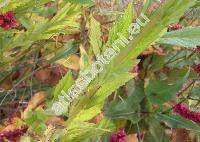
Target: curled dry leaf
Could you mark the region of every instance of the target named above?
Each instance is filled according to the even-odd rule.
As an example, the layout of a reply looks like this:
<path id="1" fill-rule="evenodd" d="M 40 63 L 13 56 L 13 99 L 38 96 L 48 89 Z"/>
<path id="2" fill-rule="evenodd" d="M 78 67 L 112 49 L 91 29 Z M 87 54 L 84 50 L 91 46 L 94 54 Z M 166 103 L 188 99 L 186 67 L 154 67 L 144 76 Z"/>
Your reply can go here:
<path id="1" fill-rule="evenodd" d="M 172 141 L 170 142 L 191 142 L 189 135 L 189 131 L 188 131 L 185 129 L 173 129 L 172 136 Z"/>
<path id="2" fill-rule="evenodd" d="M 54 64 L 53 65 L 40 70 L 35 73 L 35 78 L 43 83 L 50 84 L 48 85 L 52 86 L 56 85 L 63 76 L 67 73 L 68 69 L 62 65 Z"/>
<path id="3" fill-rule="evenodd" d="M 75 55 L 72 55 L 70 56 L 66 59 L 61 59 L 57 61 L 56 62 L 56 63 L 61 64 L 66 67 L 70 69 L 77 70 L 81 69 L 80 68 L 79 61 L 80 60 L 79 56 Z"/>
<path id="4" fill-rule="evenodd" d="M 138 134 L 131 134 L 127 136 L 127 142 L 138 142 L 137 135 Z"/>
<path id="5" fill-rule="evenodd" d="M 59 126 L 63 126 L 64 124 L 64 119 L 60 117 L 52 117 L 48 119 L 46 123 L 47 126 L 55 126 L 55 125 Z"/>
<path id="6" fill-rule="evenodd" d="M 166 55 L 166 52 L 165 54 L 161 48 L 150 48 L 142 52 L 142 55 L 150 55 L 154 53 L 158 55 L 162 56 Z"/>
<path id="7" fill-rule="evenodd" d="M 103 113 L 101 113 L 99 114 L 90 120 L 88 121 L 91 123 L 97 124 L 102 120 L 104 116 Z"/>
<path id="8" fill-rule="evenodd" d="M 34 95 L 29 102 L 27 107 L 23 113 L 23 117 L 26 118 L 27 117 L 27 113 L 30 111 L 35 109 L 41 105 L 45 100 L 45 96 L 44 93 L 46 93 L 42 91 L 40 92 L 39 92 L 35 94 Z"/>
<path id="9" fill-rule="evenodd" d="M 64 35 L 59 36 L 57 40 L 61 42 L 67 42 L 73 39 L 78 40 L 80 40 L 80 33 L 74 33 L 76 34 Z M 65 29 L 70 29 L 70 27 L 66 27 Z"/>
<path id="10" fill-rule="evenodd" d="M 7 78 L 1 82 L 0 85 L 0 89 L 6 90 L 10 90 L 12 87 L 12 80 L 9 78 Z"/>

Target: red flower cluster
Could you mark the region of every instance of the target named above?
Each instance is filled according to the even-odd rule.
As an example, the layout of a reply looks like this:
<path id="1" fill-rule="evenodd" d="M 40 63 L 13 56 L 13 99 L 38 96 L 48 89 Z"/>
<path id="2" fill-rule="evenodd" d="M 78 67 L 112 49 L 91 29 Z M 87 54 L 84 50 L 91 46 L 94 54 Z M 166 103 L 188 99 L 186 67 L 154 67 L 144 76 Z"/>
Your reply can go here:
<path id="1" fill-rule="evenodd" d="M 24 128 L 13 130 L 15 131 L 5 131 L 7 132 L 3 131 L 5 132 L 0 132 L 0 142 L 4 142 L 4 139 L 9 140 L 11 142 L 18 142 L 21 136 L 25 133 L 26 133 L 26 132 L 28 128 L 29 127 L 24 127 Z"/>
<path id="2" fill-rule="evenodd" d="M 180 30 L 184 28 L 184 26 L 178 25 L 172 25 L 174 26 L 170 26 L 170 28 L 172 31 L 176 30 Z"/>
<path id="3" fill-rule="evenodd" d="M 133 66 L 131 70 L 132 73 L 138 72 L 139 68 L 138 66 Z"/>
<path id="4" fill-rule="evenodd" d="M 195 50 L 197 53 L 200 53 L 200 46 L 197 46 Z"/>
<path id="5" fill-rule="evenodd" d="M 192 120 L 193 122 L 200 123 L 200 113 L 194 112 L 189 110 L 189 108 L 183 103 L 179 104 L 178 104 L 174 106 L 173 111 L 181 116 L 186 119 Z"/>
<path id="6" fill-rule="evenodd" d="M 126 134 L 124 131 L 125 130 L 120 130 L 115 133 L 113 134 L 112 135 L 109 140 L 109 142 L 126 142 L 127 135 Z"/>
<path id="7" fill-rule="evenodd" d="M 1 27 L 7 30 L 13 28 L 17 27 L 17 22 L 13 11 L 10 11 L 1 15 L 0 16 L 0 27 Z"/>
<path id="8" fill-rule="evenodd" d="M 194 67 L 194 69 L 199 75 L 200 73 L 200 62 L 198 65 L 197 63 Z"/>

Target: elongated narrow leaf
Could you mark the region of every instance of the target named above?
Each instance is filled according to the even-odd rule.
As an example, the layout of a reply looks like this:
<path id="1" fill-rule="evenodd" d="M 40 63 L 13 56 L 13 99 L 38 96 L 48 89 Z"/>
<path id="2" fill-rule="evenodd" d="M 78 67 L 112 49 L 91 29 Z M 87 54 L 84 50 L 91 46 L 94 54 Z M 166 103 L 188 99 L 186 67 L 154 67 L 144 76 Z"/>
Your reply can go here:
<path id="1" fill-rule="evenodd" d="M 74 82 L 72 75 L 71 71 L 70 73 L 69 71 L 59 82 L 56 86 L 54 92 L 54 97 L 56 97 L 60 95 L 62 95 L 61 92 L 62 91 L 67 91 L 67 88 L 68 90 L 70 86 L 71 88 L 71 86 Z"/>
<path id="2" fill-rule="evenodd" d="M 198 45 L 200 45 L 200 26 L 196 26 L 198 27 L 188 27 L 184 29 L 170 32 L 167 33 L 159 39 L 158 43 L 162 44 L 166 44 L 171 45 L 180 46 L 190 48 L 194 48 Z"/>
<path id="3" fill-rule="evenodd" d="M 87 66 L 88 68 L 90 64 L 90 60 L 89 57 L 87 53 L 82 45 L 80 45 L 81 58 L 80 59 L 80 66 L 81 70 L 83 70 L 87 68 Z"/>
<path id="4" fill-rule="evenodd" d="M 90 5 L 94 4 L 95 0 L 67 0 L 70 2 L 76 4 L 82 4 L 80 5 L 85 4 Z"/>
<path id="5" fill-rule="evenodd" d="M 96 55 L 100 54 L 101 49 L 102 45 L 101 36 L 101 32 L 100 23 L 97 21 L 92 17 L 90 21 L 90 30 L 89 34 L 90 33 L 89 35 L 90 39 L 90 43 L 92 47 L 94 54 Z"/>
<path id="6" fill-rule="evenodd" d="M 196 124 L 191 121 L 185 119 L 179 116 L 175 115 L 169 115 L 161 114 L 157 114 L 156 117 L 157 120 L 160 121 L 164 122 L 169 126 L 172 128 L 184 128 L 192 130 L 197 132 L 200 133 L 200 126 Z"/>

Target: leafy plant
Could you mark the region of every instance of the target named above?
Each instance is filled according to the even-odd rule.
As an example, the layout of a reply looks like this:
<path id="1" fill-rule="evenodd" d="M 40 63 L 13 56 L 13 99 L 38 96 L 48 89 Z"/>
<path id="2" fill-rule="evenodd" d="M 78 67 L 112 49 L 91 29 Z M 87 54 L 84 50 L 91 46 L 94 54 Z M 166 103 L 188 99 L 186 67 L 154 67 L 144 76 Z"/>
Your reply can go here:
<path id="1" fill-rule="evenodd" d="M 22 0 L 13 0 L 3 6 L 0 10 L 0 45 L 1 49 L 0 74 L 0 94 L 2 98 L 1 104 L 10 107 L 11 100 L 17 100 L 17 109 L 12 113 L 8 112 L 8 116 L 4 117 L 5 121 L 0 127 L 0 141 L 13 140 L 20 141 L 55 141 L 72 142 L 112 141 L 123 140 L 135 134 L 137 140 L 147 142 L 166 142 L 171 141 L 173 132 L 167 132 L 171 129 L 176 130 L 181 127 L 199 136 L 199 113 L 192 110 L 199 105 L 199 50 L 200 28 L 195 16 L 190 17 L 196 21 L 187 20 L 187 11 L 199 6 L 197 0 L 168 0 L 161 3 L 150 0 L 143 1 L 143 6 L 139 8 L 140 14 L 150 19 L 139 28 L 139 32 L 134 35 L 130 34 L 130 26 L 140 18 L 136 11 L 138 4 L 130 2 L 122 13 L 118 4 L 124 1 L 103 2 L 99 5 L 98 1 L 87 0 L 83 1 L 77 0 L 63 0 L 59 1 L 43 0 L 38 1 Z M 115 57 L 110 62 L 103 65 L 103 69 L 75 99 L 71 96 L 64 95 L 73 84 L 77 82 L 82 73 L 91 68 L 93 63 L 98 60 L 99 56 L 112 47 L 122 36 L 126 42 L 120 45 Z M 64 115 L 56 116 L 52 111 L 52 107 L 57 100 L 61 100 L 65 111 Z M 113 7 L 106 12 L 117 9 L 115 14 L 101 14 L 102 7 Z M 14 22 L 9 28 L 1 22 L 8 24 Z M 17 119 L 17 122 L 9 119 L 10 114 L 12 119 Z M 20 132 L 14 133 L 16 128 Z M 116 134 L 109 137 L 116 130 Z M 11 10 L 14 14 L 8 15 Z M 35 94 L 41 90 L 46 91 Z M 175 25 L 177 23 L 186 26 Z M 14 99 L 10 96 L 16 95 Z M 185 108 L 179 107 L 183 104 Z M 126 131 L 127 135 L 122 129 Z"/>

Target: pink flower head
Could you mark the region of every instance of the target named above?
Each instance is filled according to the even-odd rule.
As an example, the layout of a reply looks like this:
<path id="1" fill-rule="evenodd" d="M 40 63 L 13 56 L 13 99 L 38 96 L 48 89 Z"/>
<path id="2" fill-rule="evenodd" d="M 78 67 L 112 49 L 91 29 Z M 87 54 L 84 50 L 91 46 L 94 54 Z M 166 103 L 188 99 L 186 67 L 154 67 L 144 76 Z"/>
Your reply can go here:
<path id="1" fill-rule="evenodd" d="M 182 104 L 178 104 L 174 106 L 173 111 L 178 114 L 184 118 L 192 121 L 198 123 L 200 123 L 200 113 L 191 111 L 189 109 L 185 104 L 181 103 Z"/>
<path id="2" fill-rule="evenodd" d="M 190 111 L 187 106 L 183 103 L 179 104 L 178 104 L 174 106 L 173 111 L 178 114 L 182 116 L 187 117 L 190 112 Z"/>
<path id="3" fill-rule="evenodd" d="M 139 67 L 137 66 L 133 66 L 131 70 L 132 73 L 134 73 L 138 71 L 139 69 Z"/>
<path id="4" fill-rule="evenodd" d="M 1 142 L 2 139 L 3 141 L 3 137 L 4 138 L 11 141 L 11 142 L 15 142 L 19 141 L 20 137 L 24 135 L 28 129 L 28 127 L 24 127 L 20 129 L 16 129 L 13 131 L 6 131 L 0 132 L 0 141 Z"/>
<path id="5" fill-rule="evenodd" d="M 13 11 L 10 11 L 5 13 L 1 15 L 0 16 L 0 27 L 1 27 L 7 30 L 13 28 L 17 27 L 17 22 Z"/>
<path id="6" fill-rule="evenodd" d="M 200 123 L 200 113 L 195 112 L 191 112 L 190 116 L 190 120 L 191 120 L 197 123 Z"/>
<path id="7" fill-rule="evenodd" d="M 118 130 L 116 133 L 112 134 L 109 140 L 109 142 L 126 142 L 127 135 L 126 134 L 124 131 L 125 130 Z"/>
<path id="8" fill-rule="evenodd" d="M 196 53 L 200 53 L 200 46 L 197 46 L 195 49 Z"/>
<path id="9" fill-rule="evenodd" d="M 174 26 L 170 26 L 170 29 L 174 31 L 175 30 L 180 30 L 184 28 L 184 26 L 178 25 L 172 25 Z"/>
<path id="10" fill-rule="evenodd" d="M 197 63 L 194 67 L 194 69 L 199 75 L 200 73 L 200 62 L 198 65 Z"/>
<path id="11" fill-rule="evenodd" d="M 24 127 L 20 129 L 16 129 L 13 131 L 4 131 L 0 132 L 0 142 L 2 141 L 3 142 L 3 138 L 4 138 L 11 141 L 11 142 L 15 142 L 19 141 L 20 137 L 24 135 L 28 129 L 28 127 Z"/>

